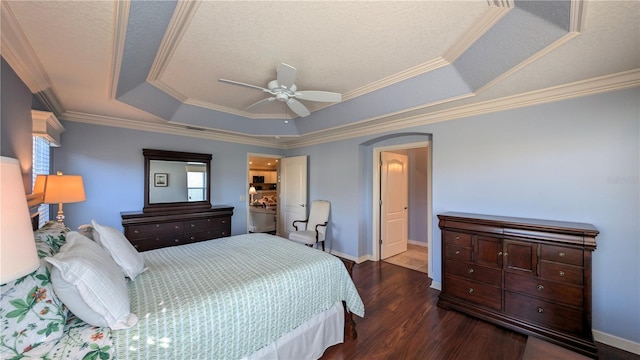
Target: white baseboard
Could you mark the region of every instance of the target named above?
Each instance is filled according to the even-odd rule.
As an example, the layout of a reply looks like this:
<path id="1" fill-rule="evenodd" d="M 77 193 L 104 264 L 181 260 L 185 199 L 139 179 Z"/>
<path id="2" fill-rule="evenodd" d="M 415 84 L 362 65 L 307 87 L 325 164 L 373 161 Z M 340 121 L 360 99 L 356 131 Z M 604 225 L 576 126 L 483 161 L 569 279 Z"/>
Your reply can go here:
<path id="1" fill-rule="evenodd" d="M 429 286 L 433 289 L 440 291 L 442 290 L 442 286 L 441 282 L 437 282 L 432 280 L 431 286 Z"/>
<path id="2" fill-rule="evenodd" d="M 640 343 L 634 342 L 630 340 L 625 339 L 606 333 L 596 330 L 592 331 L 594 338 L 594 340 L 601 343 L 624 350 L 625 351 L 640 355 Z"/>
<path id="3" fill-rule="evenodd" d="M 408 244 L 413 245 L 424 247 L 428 247 L 428 243 L 423 241 L 412 240 L 408 240 Z"/>
<path id="4" fill-rule="evenodd" d="M 371 256 L 369 255 L 362 256 L 357 258 L 353 256 L 333 250 L 328 251 L 333 255 L 343 258 L 353 261 L 358 264 L 368 260 L 371 260 Z"/>

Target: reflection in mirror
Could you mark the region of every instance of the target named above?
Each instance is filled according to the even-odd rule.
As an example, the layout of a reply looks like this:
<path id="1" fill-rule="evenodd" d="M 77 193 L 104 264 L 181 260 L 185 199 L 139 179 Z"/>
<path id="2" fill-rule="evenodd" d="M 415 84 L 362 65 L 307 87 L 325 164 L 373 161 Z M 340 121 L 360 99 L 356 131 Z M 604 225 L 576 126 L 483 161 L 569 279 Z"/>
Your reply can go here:
<path id="1" fill-rule="evenodd" d="M 198 162 L 168 161 L 157 160 L 150 160 L 149 167 L 151 175 L 149 179 L 149 203 L 189 202 L 206 200 L 206 164 Z"/>
<path id="2" fill-rule="evenodd" d="M 143 149 L 143 153 L 145 160 L 145 205 L 142 212 L 198 210 L 211 207 L 210 196 L 210 174 L 211 154 L 207 154 L 167 151 L 163 150 Z"/>

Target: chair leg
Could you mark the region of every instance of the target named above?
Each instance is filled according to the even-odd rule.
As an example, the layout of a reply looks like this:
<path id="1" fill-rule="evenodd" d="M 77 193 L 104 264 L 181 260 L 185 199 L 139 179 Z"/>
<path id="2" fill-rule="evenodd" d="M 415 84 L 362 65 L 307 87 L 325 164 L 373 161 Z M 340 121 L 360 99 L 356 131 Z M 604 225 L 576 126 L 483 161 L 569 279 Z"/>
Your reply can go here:
<path id="1" fill-rule="evenodd" d="M 322 246 L 322 250 L 324 253 L 325 249 L 325 242 L 323 241 L 321 242 Z"/>

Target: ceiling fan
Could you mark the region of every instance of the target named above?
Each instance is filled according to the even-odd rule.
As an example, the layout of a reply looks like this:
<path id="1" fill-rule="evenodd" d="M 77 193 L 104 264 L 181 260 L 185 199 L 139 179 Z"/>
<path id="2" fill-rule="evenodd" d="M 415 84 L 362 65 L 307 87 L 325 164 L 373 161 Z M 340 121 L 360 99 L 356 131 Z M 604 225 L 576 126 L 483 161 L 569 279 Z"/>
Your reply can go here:
<path id="1" fill-rule="evenodd" d="M 270 103 L 276 100 L 286 103 L 290 109 L 300 117 L 305 117 L 311 114 L 306 106 L 296 99 L 323 102 L 339 102 L 343 99 L 340 93 L 321 91 L 298 91 L 296 85 L 294 84 L 296 72 L 294 67 L 282 62 L 277 68 L 277 79 L 269 82 L 267 88 L 225 79 L 219 79 L 220 82 L 243 86 L 263 91 L 273 96 L 259 101 L 247 107 L 247 110 L 266 103 Z"/>

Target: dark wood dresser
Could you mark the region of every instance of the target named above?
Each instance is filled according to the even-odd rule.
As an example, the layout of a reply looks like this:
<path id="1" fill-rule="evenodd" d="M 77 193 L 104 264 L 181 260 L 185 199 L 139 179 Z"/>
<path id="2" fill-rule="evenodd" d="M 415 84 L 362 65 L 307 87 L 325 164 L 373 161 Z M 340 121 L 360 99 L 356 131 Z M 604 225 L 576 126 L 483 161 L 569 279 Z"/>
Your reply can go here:
<path id="1" fill-rule="evenodd" d="M 528 335 L 532 335 L 591 357 L 597 357 L 597 349 L 592 335 L 591 322 L 591 256 L 596 247 L 595 237 L 600 233 L 590 224 L 459 213 L 438 214 L 439 226 L 442 231 L 442 289 L 439 299 L 438 306 L 459 311 Z"/>
<path id="2" fill-rule="evenodd" d="M 224 237 L 231 236 L 231 218 L 234 208 L 229 206 L 212 206 L 211 208 L 194 211 L 172 212 L 157 212 L 145 213 L 141 211 L 129 212 L 121 212 L 122 222 L 125 235 L 138 251 L 142 251 Z"/>

